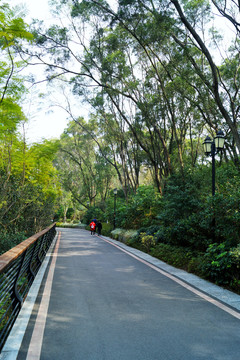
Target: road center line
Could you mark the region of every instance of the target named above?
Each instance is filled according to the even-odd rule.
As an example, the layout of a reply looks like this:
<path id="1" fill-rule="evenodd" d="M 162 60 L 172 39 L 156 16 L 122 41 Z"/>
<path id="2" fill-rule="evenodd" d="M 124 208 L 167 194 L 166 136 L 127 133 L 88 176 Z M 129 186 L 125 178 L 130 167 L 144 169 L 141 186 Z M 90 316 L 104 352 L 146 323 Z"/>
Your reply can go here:
<path id="1" fill-rule="evenodd" d="M 102 237 L 100 238 L 105 241 L 119 249 L 127 254 L 132 257 L 158 272 L 172 280 L 200 297 L 216 306 L 236 318 L 240 320 L 240 313 L 234 310 L 228 306 L 213 298 L 201 291 L 197 289 L 176 277 L 163 270 L 141 258 L 134 254 L 106 239 Z"/>
<path id="2" fill-rule="evenodd" d="M 61 233 L 59 233 L 52 260 L 43 293 L 41 302 L 39 308 L 37 317 L 33 331 L 27 355 L 26 360 L 39 360 L 40 358 L 44 332 L 47 315 L 51 292 L 53 278 L 59 246 L 60 241 Z"/>

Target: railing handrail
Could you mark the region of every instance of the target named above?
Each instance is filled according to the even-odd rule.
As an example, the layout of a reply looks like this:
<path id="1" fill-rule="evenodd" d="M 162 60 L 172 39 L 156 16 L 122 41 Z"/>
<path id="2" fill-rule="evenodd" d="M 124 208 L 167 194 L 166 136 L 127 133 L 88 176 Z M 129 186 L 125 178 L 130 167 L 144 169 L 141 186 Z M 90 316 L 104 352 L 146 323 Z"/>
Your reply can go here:
<path id="1" fill-rule="evenodd" d="M 56 222 L 51 225 L 45 229 L 35 234 L 22 242 L 9 250 L 0 256 L 0 273 L 2 273 L 6 267 L 10 265 L 12 261 L 16 259 L 40 237 L 47 233 L 50 229 L 56 225 Z"/>
<path id="2" fill-rule="evenodd" d="M 56 235 L 56 223 L 52 223 L 54 224 L 32 236 L 0 256 L 0 351 L 1 351 L 14 323 L 26 298 L 30 288 Z"/>

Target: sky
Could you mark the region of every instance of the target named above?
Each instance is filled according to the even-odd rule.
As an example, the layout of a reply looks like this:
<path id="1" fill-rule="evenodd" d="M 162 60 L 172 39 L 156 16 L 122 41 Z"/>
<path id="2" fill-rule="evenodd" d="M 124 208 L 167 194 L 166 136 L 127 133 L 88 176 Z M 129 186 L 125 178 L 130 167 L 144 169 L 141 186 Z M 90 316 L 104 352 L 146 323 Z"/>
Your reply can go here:
<path id="1" fill-rule="evenodd" d="M 31 91 L 22 105 L 25 114 L 29 120 L 25 127 L 27 143 L 40 142 L 44 139 L 59 138 L 67 126 L 68 121 L 66 112 L 58 108 L 59 107 L 50 106 L 49 102 L 38 98 L 38 92 L 45 92 L 45 86 L 36 85 Z M 51 22 L 51 16 L 48 9 L 48 0 L 9 0 L 10 6 L 25 5 L 28 10 L 28 15 L 24 18 L 25 22 L 30 23 L 33 18 L 35 18 Z M 35 66 L 34 73 L 37 71 L 39 79 L 43 79 L 45 74 L 42 74 L 40 68 L 38 71 Z"/>

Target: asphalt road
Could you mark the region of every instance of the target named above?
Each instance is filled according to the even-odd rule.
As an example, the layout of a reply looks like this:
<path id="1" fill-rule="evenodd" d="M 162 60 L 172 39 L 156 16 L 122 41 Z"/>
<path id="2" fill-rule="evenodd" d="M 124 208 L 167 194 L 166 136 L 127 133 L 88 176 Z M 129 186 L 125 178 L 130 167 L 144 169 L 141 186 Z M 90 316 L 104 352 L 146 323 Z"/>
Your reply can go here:
<path id="1" fill-rule="evenodd" d="M 46 321 L 44 325 L 43 341 L 39 340 L 41 348 L 40 360 L 168 360 L 240 360 L 240 320 L 234 317 L 165 276 L 137 260 L 96 236 L 91 236 L 88 231 L 72 229 L 62 229 L 52 286 Z M 17 359 L 21 360 L 26 359 L 33 326 L 35 322 L 39 305 L 44 289 L 44 283 L 40 290 L 38 300 Z"/>

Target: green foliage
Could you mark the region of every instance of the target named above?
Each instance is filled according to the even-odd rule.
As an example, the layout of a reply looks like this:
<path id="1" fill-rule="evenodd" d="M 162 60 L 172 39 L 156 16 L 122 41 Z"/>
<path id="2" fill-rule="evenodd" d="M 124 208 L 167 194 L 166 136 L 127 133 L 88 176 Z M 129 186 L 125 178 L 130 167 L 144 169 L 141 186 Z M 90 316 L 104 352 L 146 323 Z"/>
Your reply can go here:
<path id="1" fill-rule="evenodd" d="M 97 207 L 91 206 L 86 212 L 83 219 L 83 222 L 89 225 L 94 218 L 98 220 L 101 220 L 103 215 L 103 213 L 99 207 Z"/>
<path id="2" fill-rule="evenodd" d="M 121 241 L 123 235 L 125 230 L 123 229 L 117 228 L 111 231 L 111 235 L 113 238 L 113 239 Z"/>
<path id="3" fill-rule="evenodd" d="M 160 198 L 159 194 L 153 186 L 139 186 L 135 194 L 131 195 L 127 204 L 123 204 L 123 201 L 120 200 L 122 199 L 118 199 L 117 204 L 117 215 L 116 213 L 117 224 L 122 227 L 127 229 L 129 228 L 138 229 L 138 228 L 151 226 L 152 223 L 156 217 L 158 208 L 160 203 Z"/>
<path id="4" fill-rule="evenodd" d="M 197 253 L 188 248 L 182 247 L 173 246 L 168 244 L 159 244 L 151 251 L 151 255 L 160 259 L 173 266 L 183 269 L 187 271 L 192 272 L 198 275 L 202 275 L 202 253 Z"/>
<path id="5" fill-rule="evenodd" d="M 14 71 L 23 65 L 14 59 L 16 46 L 19 50 L 23 40 L 31 41 L 32 35 L 28 33 L 26 24 L 6 5 L 0 5 L 0 46 L 2 53 L 0 65 L 0 128 L 0 169 L 1 173 L 0 192 L 0 224 L 6 231 L 12 228 L 17 233 L 23 230 L 30 231 L 47 223 L 55 210 L 55 202 L 59 194 L 58 175 L 64 189 L 58 213 L 65 219 L 88 207 L 83 220 L 88 225 L 94 216 L 108 222 L 106 233 L 113 226 L 114 198 L 111 189 L 116 186 L 123 190 L 117 194 L 116 225 L 124 229 L 115 234 L 150 251 L 152 247 L 160 252 L 164 247 L 171 260 L 169 248 L 174 247 L 177 254 L 179 248 L 194 251 L 208 251 L 209 255 L 205 260 L 209 263 L 211 257 L 216 258 L 208 273 L 217 279 L 222 275 L 221 269 L 227 268 L 229 249 L 233 248 L 230 258 L 232 268 L 239 262 L 236 247 L 240 242 L 239 215 L 239 160 L 235 145 L 240 149 L 237 125 L 239 106 L 239 38 L 221 66 L 209 65 L 210 54 L 200 46 L 198 37 L 192 35 L 191 26 L 196 32 L 209 21 L 211 8 L 206 0 L 183 0 L 179 5 L 183 7 L 183 14 L 180 18 L 172 5 L 162 2 L 123 0 L 118 2 L 117 17 L 110 8 L 111 4 L 105 0 L 95 1 L 90 0 L 70 3 L 66 0 L 51 0 L 59 17 L 62 9 L 72 17 L 72 26 L 52 25 L 46 32 L 35 29 L 35 46 L 24 52 L 48 63 L 48 80 L 61 77 L 65 83 L 69 79 L 75 95 L 86 99 L 93 108 L 93 113 L 88 122 L 80 117 L 71 122 L 61 138 L 59 151 L 55 162 L 58 172 L 51 166 L 59 143 L 46 142 L 27 148 L 15 133 L 18 123 L 25 118 L 18 103 L 24 91 L 23 81 Z M 211 196 L 211 170 L 203 156 L 200 139 L 207 130 L 213 133 L 221 125 L 227 134 L 228 145 L 221 161 L 221 168 L 217 167 L 217 194 L 213 200 Z M 69 44 L 79 38 L 79 46 L 75 49 Z M 217 82 L 220 75 L 222 84 L 220 95 Z M 85 36 L 81 31 L 88 28 L 90 36 Z M 134 229 L 137 233 L 126 234 L 127 229 Z M 188 21 L 190 26 L 183 26 L 183 20 Z M 227 253 L 220 248 L 224 242 Z M 178 263 L 177 256 L 170 261 Z"/>
<path id="6" fill-rule="evenodd" d="M 218 284 L 225 285 L 230 283 L 232 279 L 231 269 L 232 265 L 232 259 L 231 254 L 228 249 L 225 243 L 219 244 L 213 243 L 215 244 L 210 244 L 206 252 L 205 257 L 205 261 L 203 270 L 207 277 Z"/>
<path id="7" fill-rule="evenodd" d="M 153 248 L 156 244 L 156 243 L 153 236 L 152 235 L 148 235 L 145 233 L 141 233 L 140 236 L 140 240 L 143 247 L 146 251 L 148 253 L 150 252 L 151 248 Z"/>
<path id="8" fill-rule="evenodd" d="M 104 203 L 108 192 L 109 186 L 112 176 L 112 171 L 106 160 L 95 151 L 96 145 L 93 139 L 94 135 L 93 132 L 96 131 L 96 123 L 87 124 L 83 118 L 79 118 L 77 122 L 71 121 L 61 138 L 61 145 L 57 157 L 56 165 L 60 175 L 63 189 L 71 195 L 72 200 L 75 205 L 87 207 L 87 203 L 93 204 L 97 202 L 100 203 L 100 202 Z M 84 221 L 87 223 L 94 214 L 89 214 Z M 100 217 L 101 213 L 95 215 Z"/>
<path id="9" fill-rule="evenodd" d="M 25 233 L 23 232 L 14 234 L 9 232 L 7 233 L 0 233 L 0 255 L 9 250 L 13 247 L 17 245 L 23 241 L 27 238 Z"/>
<path id="10" fill-rule="evenodd" d="M 1 231 L 8 233 L 16 233 L 23 232 L 28 236 L 32 235 L 50 224 L 55 212 L 55 202 L 60 193 L 57 177 L 57 173 L 53 166 L 52 161 L 54 154 L 54 147 L 48 142 L 37 145 L 36 144 L 29 147 L 15 136 L 10 136 L 12 137 L 4 141 L 0 142 L 1 153 L 0 162 L 0 193 L 1 197 L 0 204 L 0 223 Z"/>
<path id="11" fill-rule="evenodd" d="M 234 248 L 229 249 L 227 242 L 219 244 L 215 243 L 214 244 L 210 244 L 204 256 L 204 260 L 202 264 L 203 273 L 205 277 L 218 284 L 229 288 L 239 293 L 240 293 L 240 276 L 239 272 L 240 266 L 240 245 Z"/>
<path id="12" fill-rule="evenodd" d="M 113 228 L 112 224 L 108 223 L 104 223 L 103 221 L 102 226 L 102 230 L 101 234 L 104 236 L 111 236 L 111 232 Z"/>
<path id="13" fill-rule="evenodd" d="M 0 30 L 1 46 L 3 49 L 7 47 L 9 47 L 16 44 L 19 40 L 20 39 L 32 40 L 33 38 L 32 34 L 28 31 L 27 30 L 27 26 L 24 22 L 22 18 L 16 16 L 14 12 L 10 7 L 9 5 L 5 4 L 4 4 L 0 6 Z"/>
<path id="14" fill-rule="evenodd" d="M 239 272 L 240 266 L 240 245 L 239 243 L 237 247 L 230 250 L 231 260 L 235 267 L 238 272 Z"/>
<path id="15" fill-rule="evenodd" d="M 19 74 L 20 70 L 23 65 L 23 63 L 16 60 L 15 50 L 17 46 L 19 48 L 24 41 L 30 42 L 33 38 L 22 18 L 17 15 L 8 4 L 2 4 L 0 7 L 0 49 L 1 53 L 0 70 L 0 122 L 1 130 L 5 131 L 10 130 L 10 132 L 16 130 L 16 126 L 20 121 L 24 119 L 24 116 L 19 105 L 19 101 L 21 97 L 26 90 L 23 83 L 23 77 L 21 78 Z"/>
<path id="16" fill-rule="evenodd" d="M 111 231 L 111 236 L 115 239 L 124 243 L 127 243 L 133 239 L 137 236 L 137 231 L 135 230 L 127 230 L 118 228 Z"/>

